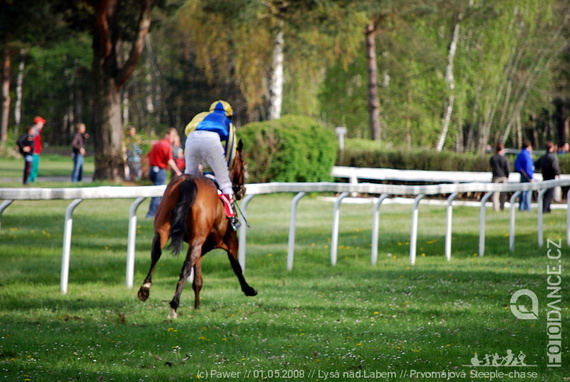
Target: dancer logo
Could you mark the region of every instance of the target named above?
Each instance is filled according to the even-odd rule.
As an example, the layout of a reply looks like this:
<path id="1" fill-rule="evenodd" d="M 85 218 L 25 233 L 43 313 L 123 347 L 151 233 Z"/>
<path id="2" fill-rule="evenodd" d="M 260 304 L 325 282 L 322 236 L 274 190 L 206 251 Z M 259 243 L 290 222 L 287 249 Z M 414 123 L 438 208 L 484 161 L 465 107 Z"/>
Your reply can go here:
<path id="1" fill-rule="evenodd" d="M 510 307 L 511 311 L 515 317 L 526 320 L 533 319 L 538 319 L 538 299 L 536 294 L 532 291 L 528 289 L 520 289 L 514 293 L 511 297 L 510 302 Z M 530 300 L 531 304 L 529 310 L 526 305 L 521 305 L 519 299 L 524 296 L 527 296 Z"/>
<path id="2" fill-rule="evenodd" d="M 538 365 L 529 365 L 525 363 L 526 354 L 521 351 L 516 355 L 511 349 L 508 349 L 505 355 L 501 355 L 497 353 L 487 353 L 480 359 L 477 353 L 471 358 L 471 365 L 465 365 L 463 366 L 480 367 L 535 367 Z"/>

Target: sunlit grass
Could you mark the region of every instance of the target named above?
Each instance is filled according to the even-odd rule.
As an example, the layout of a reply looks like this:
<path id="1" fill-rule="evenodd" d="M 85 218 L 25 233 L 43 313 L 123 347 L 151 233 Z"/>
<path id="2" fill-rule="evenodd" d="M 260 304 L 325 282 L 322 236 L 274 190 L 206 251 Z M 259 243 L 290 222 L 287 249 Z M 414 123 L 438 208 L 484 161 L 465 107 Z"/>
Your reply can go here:
<path id="1" fill-rule="evenodd" d="M 150 298 L 145 304 L 136 299 L 136 291 L 148 269 L 153 222 L 144 218 L 148 201 L 139 206 L 135 285 L 132 290 L 125 287 L 126 247 L 128 211 L 132 200 L 85 200 L 75 211 L 68 295 L 60 295 L 59 288 L 64 214 L 68 201 L 16 202 L 1 215 L 0 276 L 0 380 L 13 381 L 151 381 L 207 379 L 205 372 L 256 372 L 240 378 L 220 377 L 215 380 L 324 380 L 322 373 L 340 373 L 338 380 L 362 380 L 354 372 L 395 371 L 399 377 L 387 379 L 399 382 L 401 371 L 438 372 L 442 371 L 471 372 L 470 359 L 476 354 L 523 352 L 541 381 L 558 381 L 567 376 L 564 370 L 546 368 L 546 306 L 541 306 L 540 320 L 517 320 L 509 310 L 509 297 L 520 288 L 534 289 L 541 301 L 546 301 L 546 248 L 538 248 L 536 238 L 536 214 L 520 214 L 517 219 L 516 252 L 508 250 L 508 213 L 488 212 L 485 257 L 478 257 L 479 208 L 455 207 L 452 260 L 447 262 L 444 255 L 445 206 L 421 205 L 416 266 L 409 266 L 410 205 L 387 204 L 381 208 L 379 259 L 377 266 L 370 266 L 372 212 L 370 205 L 342 204 L 337 266 L 330 266 L 330 239 L 332 224 L 332 203 L 315 195 L 308 195 L 299 203 L 294 269 L 286 271 L 290 195 L 256 196 L 248 207 L 247 279 L 260 293 L 255 297 L 244 297 L 222 251 L 212 251 L 204 260 L 204 285 L 201 311 L 193 310 L 193 294 L 190 286 L 183 292 L 178 321 L 165 319 L 183 260 L 165 252 L 156 271 Z M 558 210 L 545 217 L 545 238 L 563 241 L 563 266 L 568 266 L 565 241 L 565 211 Z M 297 371 L 296 378 L 276 378 L 274 371 Z M 568 313 L 567 303 L 563 304 L 565 318 Z"/>

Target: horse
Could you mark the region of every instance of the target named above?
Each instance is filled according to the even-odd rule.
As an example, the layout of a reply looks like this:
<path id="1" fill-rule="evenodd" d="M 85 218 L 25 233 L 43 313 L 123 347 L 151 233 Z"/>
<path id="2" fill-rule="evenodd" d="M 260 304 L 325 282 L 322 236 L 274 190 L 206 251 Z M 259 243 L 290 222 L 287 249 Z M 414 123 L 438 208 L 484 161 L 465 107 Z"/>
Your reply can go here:
<path id="1" fill-rule="evenodd" d="M 194 309 L 200 309 L 200 292 L 203 284 L 201 264 L 202 257 L 213 249 L 219 248 L 226 251 L 231 265 L 245 296 L 256 296 L 258 292 L 246 282 L 238 258 L 238 239 L 236 231 L 232 229 L 225 212 L 223 203 L 219 197 L 217 187 L 212 179 L 204 176 L 182 175 L 173 179 L 166 188 L 154 219 L 154 236 L 152 241 L 150 270 L 138 292 L 138 298 L 145 302 L 149 297 L 153 274 L 157 263 L 161 256 L 163 248 L 170 238 L 170 248 L 174 254 L 180 254 L 182 242 L 188 243 L 188 250 L 170 306 L 169 318 L 178 318 L 177 310 L 180 304 L 180 298 L 186 279 L 190 277 L 193 271 Z M 246 189 L 244 185 L 246 170 L 242 152 L 243 145 L 240 139 L 237 146 L 234 165 L 229 173 L 235 197 L 239 201 L 245 194 Z"/>

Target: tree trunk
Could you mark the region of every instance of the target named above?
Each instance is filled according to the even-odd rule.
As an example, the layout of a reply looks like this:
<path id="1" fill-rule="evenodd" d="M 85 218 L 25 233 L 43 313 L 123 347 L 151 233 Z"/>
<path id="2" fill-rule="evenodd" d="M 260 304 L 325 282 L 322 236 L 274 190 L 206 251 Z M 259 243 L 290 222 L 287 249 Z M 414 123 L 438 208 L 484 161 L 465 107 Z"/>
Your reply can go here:
<path id="1" fill-rule="evenodd" d="M 564 101 L 561 97 L 557 97 L 554 101 L 555 111 L 554 115 L 555 127 L 557 142 L 560 146 L 568 142 L 569 130 L 569 123 L 570 119 L 567 107 L 568 103 Z"/>
<path id="2" fill-rule="evenodd" d="M 2 101 L 2 108 L 0 122 L 0 143 L 6 144 L 7 140 L 9 119 L 10 107 L 11 100 L 10 95 L 10 86 L 11 64 L 11 53 L 9 48 L 5 46 L 2 53 L 3 57 L 2 76 L 2 89 L 1 93 Z"/>
<path id="3" fill-rule="evenodd" d="M 94 179 L 99 180 L 108 180 L 117 181 L 124 178 L 124 165 L 121 141 L 122 143 L 121 100 L 121 92 L 116 85 L 114 79 L 109 78 L 102 73 L 99 75 L 95 76 L 95 99 L 98 101 L 94 103 L 94 126 L 96 129 L 93 134 L 95 155 L 95 168 Z M 98 68 L 101 73 L 101 67 L 96 65 L 94 72 Z"/>
<path id="4" fill-rule="evenodd" d="M 280 28 L 275 38 L 274 43 L 272 69 L 269 91 L 269 102 L 268 119 L 270 120 L 279 119 L 281 115 L 283 95 L 284 69 L 284 52 L 283 54 L 284 45 L 283 30 Z"/>
<path id="5" fill-rule="evenodd" d="M 16 137 L 20 129 L 21 121 L 21 112 L 23 96 L 24 68 L 25 70 L 25 58 L 27 53 L 27 49 L 22 49 L 20 53 L 21 59 L 18 65 L 18 70 L 16 82 L 16 90 L 15 88 L 16 97 L 14 109 L 14 133 Z"/>
<path id="6" fill-rule="evenodd" d="M 365 34 L 367 57 L 368 79 L 368 104 L 370 125 L 371 139 L 377 141 L 381 141 L 380 105 L 378 94 L 377 81 L 377 69 L 376 48 L 375 39 L 376 29 L 375 24 L 371 23 L 366 26 Z"/>
<path id="7" fill-rule="evenodd" d="M 436 150 L 440 152 L 443 149 L 448 132 L 454 105 L 455 96 L 454 92 L 455 86 L 453 70 L 454 72 L 454 60 L 456 52 L 459 35 L 459 21 L 457 21 L 454 25 L 452 33 L 451 44 L 450 42 L 448 53 L 448 63 L 446 69 L 445 79 L 448 86 L 449 92 L 442 120 L 442 129 L 436 145 Z M 459 15 L 457 20 L 461 19 L 461 15 Z"/>
<path id="8" fill-rule="evenodd" d="M 405 119 L 406 137 L 406 148 L 411 149 L 412 144 L 411 123 L 411 110 L 410 112 L 412 101 L 412 95 L 411 90 L 409 87 L 407 90 L 406 115 Z"/>
<path id="9" fill-rule="evenodd" d="M 150 116 L 154 117 L 150 123 L 159 126 L 161 125 L 162 112 L 164 108 L 163 101 L 163 92 L 161 84 L 162 74 L 158 63 L 158 59 L 153 49 L 149 34 L 145 38 L 145 44 L 146 54 L 145 54 L 150 72 L 147 79 L 147 111 Z"/>
<path id="10" fill-rule="evenodd" d="M 122 148 L 121 89 L 126 82 L 131 76 L 139 60 L 144 48 L 144 40 L 149 30 L 151 21 L 150 14 L 153 0 L 141 0 L 137 2 L 139 9 L 138 19 L 132 20 L 120 20 L 118 13 L 120 9 L 120 1 L 93 2 L 89 3 L 94 7 L 96 19 L 94 37 L 93 73 L 94 87 L 95 91 L 93 137 L 95 148 L 95 180 L 105 180 L 118 181 L 125 178 Z M 125 39 L 127 33 L 123 33 L 120 24 L 132 22 L 136 31 L 132 41 L 128 43 Z M 126 56 L 122 54 L 122 48 L 131 49 Z M 120 60 L 125 57 L 124 61 Z"/>

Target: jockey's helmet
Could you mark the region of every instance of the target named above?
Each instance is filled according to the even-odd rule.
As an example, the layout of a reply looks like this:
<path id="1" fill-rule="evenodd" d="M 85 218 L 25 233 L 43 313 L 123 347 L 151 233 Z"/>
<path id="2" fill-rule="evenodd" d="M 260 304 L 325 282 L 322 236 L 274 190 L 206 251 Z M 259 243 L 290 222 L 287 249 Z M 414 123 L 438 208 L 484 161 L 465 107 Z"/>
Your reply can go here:
<path id="1" fill-rule="evenodd" d="M 210 107 L 209 111 L 212 112 L 215 110 L 224 111 L 227 117 L 231 117 L 233 114 L 233 110 L 230 104 L 227 102 L 223 100 L 220 100 L 213 102 Z"/>

